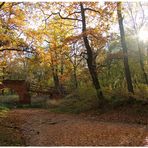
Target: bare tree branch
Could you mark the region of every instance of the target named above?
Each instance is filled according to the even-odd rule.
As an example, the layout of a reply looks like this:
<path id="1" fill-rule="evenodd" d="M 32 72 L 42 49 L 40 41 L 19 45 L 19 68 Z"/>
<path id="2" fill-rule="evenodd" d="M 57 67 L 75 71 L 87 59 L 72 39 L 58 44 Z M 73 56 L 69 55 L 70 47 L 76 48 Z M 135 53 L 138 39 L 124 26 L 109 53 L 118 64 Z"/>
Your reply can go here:
<path id="1" fill-rule="evenodd" d="M 58 15 L 61 19 L 65 19 L 72 20 L 83 21 L 80 19 L 68 17 L 69 15 L 65 17 L 60 14 L 60 12 L 54 13 L 53 11 L 51 15 L 50 14 L 48 18 L 52 16 L 53 15 Z M 79 13 L 80 12 L 75 12 L 75 13 Z M 71 13 L 70 15 L 72 15 Z M 73 13 L 73 14 L 74 14 L 74 13 Z"/>
<path id="2" fill-rule="evenodd" d="M 142 11 L 142 20 L 140 26 L 141 29 L 145 23 L 145 15 L 143 7 L 140 1 L 139 3 L 140 7 Z"/>
<path id="3" fill-rule="evenodd" d="M 18 51 L 30 53 L 35 53 L 35 52 L 23 49 L 15 48 L 2 48 L 4 49 L 0 49 L 0 52 L 7 51 L 15 51 L 20 52 Z"/>
<path id="4" fill-rule="evenodd" d="M 84 8 L 84 11 L 88 10 L 91 11 L 101 14 L 99 10 L 97 10 L 90 8 Z"/>
<path id="5" fill-rule="evenodd" d="M 5 3 L 6 2 L 2 2 L 0 5 L 0 10 L 2 8 Z"/>
<path id="6" fill-rule="evenodd" d="M 132 19 L 134 29 L 137 35 L 138 32 L 136 24 L 136 20 L 134 19 L 133 12 L 130 5 L 129 6 L 129 2 L 126 4 L 128 4 L 129 12 L 130 10 L 130 15 Z"/>

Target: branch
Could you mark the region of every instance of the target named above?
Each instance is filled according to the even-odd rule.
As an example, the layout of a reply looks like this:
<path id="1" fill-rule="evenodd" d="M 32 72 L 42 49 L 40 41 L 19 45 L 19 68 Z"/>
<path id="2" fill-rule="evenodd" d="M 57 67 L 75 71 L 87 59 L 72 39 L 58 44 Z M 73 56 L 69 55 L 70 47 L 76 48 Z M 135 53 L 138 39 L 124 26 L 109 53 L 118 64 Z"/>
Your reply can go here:
<path id="1" fill-rule="evenodd" d="M 64 17 L 59 13 L 61 12 L 53 13 L 52 11 L 52 15 L 60 15 L 58 16 L 62 19 L 74 20 L 81 21 L 83 20 L 75 18 L 68 17 L 69 15 L 65 17 Z"/>
<path id="2" fill-rule="evenodd" d="M 2 2 L 0 5 L 0 10 L 2 8 L 5 3 L 6 2 Z"/>
<path id="3" fill-rule="evenodd" d="M 74 11 L 74 12 L 69 14 L 67 17 L 73 15 L 77 13 L 81 13 L 81 11 Z"/>
<path id="4" fill-rule="evenodd" d="M 69 54 L 64 53 L 64 54 L 69 60 L 72 64 L 73 66 L 74 64 L 74 63 L 71 58 L 72 56 L 67 55 Z"/>
<path id="5" fill-rule="evenodd" d="M 101 12 L 97 10 L 90 8 L 84 8 L 84 11 L 88 10 L 91 11 L 101 14 Z"/>
<path id="6" fill-rule="evenodd" d="M 135 29 L 136 35 L 138 33 L 136 24 L 136 20 L 134 19 L 133 12 L 131 8 L 129 3 L 127 2 L 130 14 L 132 20 L 134 31 Z"/>
<path id="7" fill-rule="evenodd" d="M 18 51 L 30 53 L 35 53 L 33 51 L 29 51 L 24 49 L 22 50 L 23 49 L 13 48 L 2 48 L 4 49 L 0 49 L 0 52 L 7 51 L 17 51 L 18 53 Z"/>
<path id="8" fill-rule="evenodd" d="M 94 55 L 95 59 L 97 57 L 101 49 L 104 48 L 104 45 L 102 46 L 98 49 L 97 50 L 95 54 Z"/>
<path id="9" fill-rule="evenodd" d="M 97 64 L 97 69 L 104 68 L 102 67 L 107 67 L 107 64 Z"/>
<path id="10" fill-rule="evenodd" d="M 139 30 L 142 28 L 145 23 L 145 15 L 144 10 L 142 6 L 141 2 L 139 2 L 140 8 L 141 6 L 142 14 L 142 20 L 140 25 Z"/>
<path id="11" fill-rule="evenodd" d="M 49 44 L 51 43 L 51 42 L 47 40 L 43 40 Z"/>
<path id="12" fill-rule="evenodd" d="M 49 17 L 47 18 L 46 19 L 45 15 L 48 15 L 46 14 L 45 13 L 41 7 L 40 9 L 42 12 L 44 16 L 44 19 L 43 21 L 45 22 L 45 26 L 44 30 L 46 28 L 47 22 L 47 21 Z"/>
<path id="13" fill-rule="evenodd" d="M 82 58 L 77 61 L 76 67 L 78 67 L 82 60 L 87 58 L 84 57 L 86 56 L 82 56 Z"/>

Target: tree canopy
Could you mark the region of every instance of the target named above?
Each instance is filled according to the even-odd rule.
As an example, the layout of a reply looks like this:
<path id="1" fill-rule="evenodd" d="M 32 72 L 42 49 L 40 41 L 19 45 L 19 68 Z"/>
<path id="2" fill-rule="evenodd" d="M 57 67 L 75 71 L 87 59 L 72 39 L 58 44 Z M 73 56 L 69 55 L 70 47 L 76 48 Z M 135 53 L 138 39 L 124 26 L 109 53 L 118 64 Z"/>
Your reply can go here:
<path id="1" fill-rule="evenodd" d="M 95 94 L 101 104 L 105 101 L 108 94 L 117 93 L 117 94 L 121 91 L 128 96 L 140 97 L 144 95 L 139 93 L 143 90 L 145 94 L 148 89 L 148 42 L 146 39 L 147 36 L 143 36 L 144 39 L 139 35 L 141 31 L 147 31 L 147 26 L 148 22 L 147 17 L 147 4 L 139 2 L 129 3 L 124 2 L 120 3 L 112 2 L 106 2 L 102 3 L 96 2 L 42 2 L 38 3 L 20 2 L 0 2 L 0 75 L 1 79 L 24 79 L 32 85 L 36 85 L 36 89 L 44 90 L 48 90 L 49 87 L 54 87 L 60 94 L 63 93 L 63 87 L 69 91 L 80 89 L 83 87 L 92 87 L 96 90 Z"/>

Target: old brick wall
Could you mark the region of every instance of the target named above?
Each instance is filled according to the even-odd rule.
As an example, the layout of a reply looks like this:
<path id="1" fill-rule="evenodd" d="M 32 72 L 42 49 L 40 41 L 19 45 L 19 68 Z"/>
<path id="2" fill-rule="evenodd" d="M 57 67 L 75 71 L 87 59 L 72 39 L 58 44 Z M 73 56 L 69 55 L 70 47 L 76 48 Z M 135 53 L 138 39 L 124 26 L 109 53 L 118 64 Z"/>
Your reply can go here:
<path id="1" fill-rule="evenodd" d="M 31 103 L 31 98 L 28 91 L 29 90 L 28 85 L 25 81 L 26 80 L 3 80 L 2 84 L 0 84 L 0 89 L 7 88 L 9 88 L 15 90 L 19 96 L 19 99 L 20 103 L 25 104 Z"/>

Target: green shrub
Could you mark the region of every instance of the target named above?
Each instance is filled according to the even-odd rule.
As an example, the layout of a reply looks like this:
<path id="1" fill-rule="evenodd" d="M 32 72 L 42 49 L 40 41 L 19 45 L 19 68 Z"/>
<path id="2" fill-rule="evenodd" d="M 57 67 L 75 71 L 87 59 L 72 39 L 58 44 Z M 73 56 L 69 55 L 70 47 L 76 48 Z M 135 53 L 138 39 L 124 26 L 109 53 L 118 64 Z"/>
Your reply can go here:
<path id="1" fill-rule="evenodd" d="M 53 109 L 52 110 L 52 111 L 57 112 L 62 112 L 75 113 L 79 113 L 83 112 L 88 111 L 97 107 L 97 99 L 96 94 L 94 89 L 90 87 L 91 88 L 84 88 L 84 87 L 77 90 L 76 90 L 71 94 L 65 97 L 58 106 Z"/>

